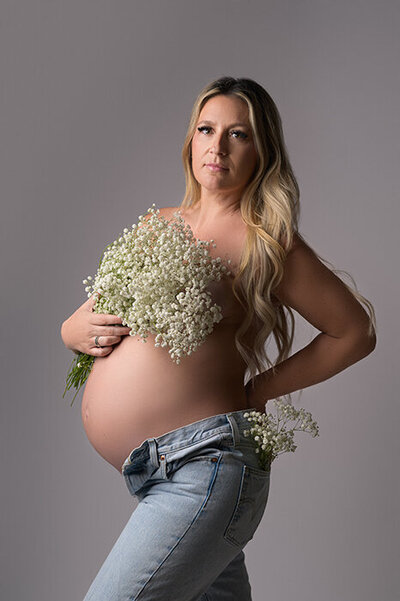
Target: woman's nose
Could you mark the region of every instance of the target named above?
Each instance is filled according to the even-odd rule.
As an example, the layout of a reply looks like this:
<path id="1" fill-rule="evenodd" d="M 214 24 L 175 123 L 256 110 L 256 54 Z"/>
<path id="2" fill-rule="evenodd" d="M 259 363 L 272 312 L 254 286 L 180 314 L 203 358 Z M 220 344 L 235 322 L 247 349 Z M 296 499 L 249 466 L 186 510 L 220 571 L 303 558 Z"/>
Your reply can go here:
<path id="1" fill-rule="evenodd" d="M 215 135 L 212 142 L 211 150 L 216 154 L 226 154 L 227 152 L 227 141 L 225 138 L 223 133 L 219 134 L 221 135 Z"/>
<path id="2" fill-rule="evenodd" d="M 221 138 L 217 139 L 214 139 L 213 142 L 211 149 L 215 154 L 226 154 L 227 150 L 226 146 L 226 142 L 222 139 Z"/>

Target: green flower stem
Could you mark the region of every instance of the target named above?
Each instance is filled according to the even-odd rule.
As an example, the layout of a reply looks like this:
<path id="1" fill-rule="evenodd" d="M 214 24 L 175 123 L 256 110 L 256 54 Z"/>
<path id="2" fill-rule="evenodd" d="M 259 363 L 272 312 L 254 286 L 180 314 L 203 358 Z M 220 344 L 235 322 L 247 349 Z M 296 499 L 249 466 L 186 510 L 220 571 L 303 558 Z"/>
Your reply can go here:
<path id="1" fill-rule="evenodd" d="M 77 390 L 73 398 L 70 406 L 72 407 L 74 401 L 79 391 L 86 381 L 92 369 L 94 363 L 95 357 L 84 353 L 80 353 L 72 361 L 66 380 L 66 387 L 63 394 L 63 398 L 68 390 L 70 390 L 72 386 Z"/>

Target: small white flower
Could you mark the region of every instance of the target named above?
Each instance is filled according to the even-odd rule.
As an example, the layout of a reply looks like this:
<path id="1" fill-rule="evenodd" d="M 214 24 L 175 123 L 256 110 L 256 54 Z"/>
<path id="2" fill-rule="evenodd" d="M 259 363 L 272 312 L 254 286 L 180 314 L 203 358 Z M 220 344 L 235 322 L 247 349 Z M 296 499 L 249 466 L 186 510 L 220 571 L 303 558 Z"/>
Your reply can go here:
<path id="1" fill-rule="evenodd" d="M 149 333 L 156 335 L 155 346 L 169 347 L 171 359 L 178 364 L 181 357 L 191 354 L 203 342 L 223 316 L 221 307 L 212 303 L 211 295 L 207 288 L 211 280 L 218 280 L 231 273 L 221 262 L 221 258 L 213 259 L 208 252 L 210 242 L 196 240 L 189 226 L 185 226 L 182 218 L 177 216 L 169 221 L 159 215 L 154 202 L 147 212 L 151 215 L 145 223 L 143 214 L 139 216 L 140 227 L 132 223 L 132 229 L 124 228 L 123 235 L 109 245 L 105 251 L 94 279 L 89 276 L 83 283 L 87 285 L 85 290 L 91 297 L 91 291 L 97 290 L 101 295 L 94 308 L 94 312 L 117 314 L 124 320 L 124 324 L 131 328 L 130 335 L 139 335 L 144 342 Z"/>
<path id="2" fill-rule="evenodd" d="M 259 463 L 262 468 L 266 468 L 280 454 L 284 452 L 294 452 L 297 447 L 293 442 L 294 431 L 309 431 L 314 437 L 319 435 L 318 425 L 312 418 L 311 413 L 307 412 L 302 408 L 298 410 L 278 399 L 273 402 L 277 411 L 276 416 L 271 413 L 267 413 L 255 411 L 247 412 L 243 414 L 253 426 L 248 430 L 243 431 L 244 436 L 248 436 L 252 437 L 256 444 L 255 452 L 259 455 Z M 301 414 L 303 419 L 302 423 L 287 430 L 285 425 L 290 421 L 296 422 Z M 310 426 L 310 430 L 305 430 L 303 424 Z"/>

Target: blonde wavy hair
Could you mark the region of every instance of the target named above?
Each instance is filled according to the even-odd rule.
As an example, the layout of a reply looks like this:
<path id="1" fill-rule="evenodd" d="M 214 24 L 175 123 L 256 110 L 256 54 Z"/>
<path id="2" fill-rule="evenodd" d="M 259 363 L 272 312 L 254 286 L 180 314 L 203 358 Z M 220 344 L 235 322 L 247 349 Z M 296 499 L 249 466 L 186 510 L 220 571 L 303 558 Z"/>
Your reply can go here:
<path id="1" fill-rule="evenodd" d="M 290 163 L 284 140 L 281 119 L 274 101 L 263 87 L 251 79 L 223 77 L 211 82 L 202 89 L 194 103 L 182 151 L 182 157 L 186 182 L 186 192 L 180 207 L 185 208 L 196 205 L 200 198 L 201 187 L 193 175 L 191 160 L 191 143 L 201 110 L 209 99 L 220 94 L 237 96 L 247 104 L 250 122 L 258 155 L 258 164 L 242 196 L 240 203 L 241 215 L 247 226 L 246 242 L 242 253 L 238 271 L 232 283 L 234 295 L 245 310 L 245 317 L 235 333 L 235 343 L 249 370 L 251 379 L 268 366 L 275 374 L 275 366 L 288 357 L 293 344 L 295 324 L 293 311 L 278 300 L 272 293 L 282 280 L 285 258 L 292 244 L 294 232 L 303 239 L 298 230 L 299 211 L 299 187 Z M 352 277 L 346 271 L 334 269 L 330 263 L 313 251 L 320 260 L 329 265 L 334 273 L 347 273 L 355 289 L 343 282 L 356 299 L 366 306 L 370 318 L 369 335 L 373 334 L 376 323 L 373 305 L 359 293 Z M 272 332 L 278 351 L 276 362 L 272 363 L 266 352 L 265 343 Z M 254 340 L 253 345 L 249 346 L 249 340 Z M 291 404 L 291 397 L 288 393 L 288 400 Z"/>

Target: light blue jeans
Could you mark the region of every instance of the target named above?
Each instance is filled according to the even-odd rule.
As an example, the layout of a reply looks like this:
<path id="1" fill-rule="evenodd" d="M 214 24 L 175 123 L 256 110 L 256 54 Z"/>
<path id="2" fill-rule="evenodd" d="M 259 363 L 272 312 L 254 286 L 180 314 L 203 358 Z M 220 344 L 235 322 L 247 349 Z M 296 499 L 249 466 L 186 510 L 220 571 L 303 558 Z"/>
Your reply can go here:
<path id="1" fill-rule="evenodd" d="M 166 433 L 156 438 L 149 438 L 131 452 L 120 469 L 130 492 L 139 500 L 138 504 L 86 594 L 84 601 L 251 601 L 251 589 L 244 560 L 243 548 L 252 538 L 262 518 L 269 494 L 270 466 L 264 469 L 259 466 L 254 442 L 242 434 L 251 425 L 242 414 L 253 409 L 243 410 L 211 416 Z"/>

